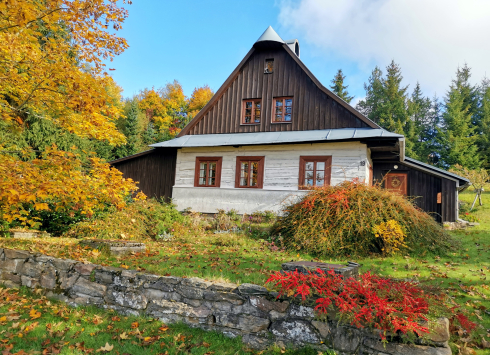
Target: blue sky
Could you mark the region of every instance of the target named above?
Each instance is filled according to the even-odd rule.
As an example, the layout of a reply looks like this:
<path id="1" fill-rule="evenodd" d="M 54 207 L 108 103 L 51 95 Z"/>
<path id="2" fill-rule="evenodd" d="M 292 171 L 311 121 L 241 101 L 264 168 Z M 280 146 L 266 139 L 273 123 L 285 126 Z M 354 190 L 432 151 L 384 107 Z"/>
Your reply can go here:
<path id="1" fill-rule="evenodd" d="M 119 34 L 127 39 L 130 47 L 108 65 L 115 80 L 124 89 L 123 96 L 130 97 L 144 88 L 160 87 L 176 79 L 182 84 L 186 95 L 190 95 L 195 87 L 207 84 L 216 91 L 245 55 L 265 29 L 271 25 L 283 39 L 298 38 L 301 48 L 301 59 L 324 85 L 328 86 L 338 68 L 343 69 L 350 92 L 358 99 L 365 95 L 363 86 L 375 64 L 383 68 L 393 59 L 401 65 L 405 84 L 410 86 L 409 92 L 419 80 L 426 96 L 444 95 L 458 66 L 467 63 L 472 68 L 474 84 L 478 83 L 490 70 L 490 46 L 486 38 L 490 30 L 490 1 L 486 0 L 349 0 L 251 0 L 247 1 L 189 0 L 133 0 L 133 4 L 127 6 L 130 15 Z"/>

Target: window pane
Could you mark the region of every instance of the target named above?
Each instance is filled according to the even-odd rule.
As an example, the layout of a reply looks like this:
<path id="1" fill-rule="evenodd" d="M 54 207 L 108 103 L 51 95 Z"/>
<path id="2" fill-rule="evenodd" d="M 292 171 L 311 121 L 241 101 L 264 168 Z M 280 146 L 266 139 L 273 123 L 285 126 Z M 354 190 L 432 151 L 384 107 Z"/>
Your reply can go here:
<path id="1" fill-rule="evenodd" d="M 261 102 L 260 101 L 256 101 L 255 103 L 255 107 L 259 109 L 260 111 L 261 106 Z"/>
<path id="2" fill-rule="evenodd" d="M 309 170 L 313 171 L 314 167 L 314 162 L 306 162 L 305 166 L 305 170 L 309 171 L 307 170 Z"/>
<path id="3" fill-rule="evenodd" d="M 208 177 L 211 178 L 215 178 L 216 174 L 216 163 L 209 163 L 209 172 Z"/>
<path id="4" fill-rule="evenodd" d="M 308 186 L 312 186 L 314 185 L 314 181 L 313 172 L 311 171 L 305 173 L 305 181 L 304 185 Z"/>
<path id="5" fill-rule="evenodd" d="M 248 186 L 248 173 L 249 163 L 247 162 L 241 162 L 240 181 L 240 186 Z"/>
<path id="6" fill-rule="evenodd" d="M 274 64 L 273 60 L 267 60 L 266 63 L 265 73 L 272 73 L 273 71 L 273 62 Z"/>
<path id="7" fill-rule="evenodd" d="M 251 162 L 251 171 L 250 182 L 250 186 L 257 186 L 258 182 L 258 167 L 259 163 L 257 162 Z"/>
<path id="8" fill-rule="evenodd" d="M 276 107 L 282 107 L 283 103 L 282 100 L 276 100 Z"/>
<path id="9" fill-rule="evenodd" d="M 252 109 L 247 108 L 245 111 L 245 116 L 251 116 L 252 114 Z"/>
<path id="10" fill-rule="evenodd" d="M 285 99 L 285 105 L 288 106 L 292 106 L 292 99 Z"/>
<path id="11" fill-rule="evenodd" d="M 206 162 L 202 162 L 200 163 L 199 180 L 199 185 L 206 185 L 206 180 L 207 164 Z"/>
<path id="12" fill-rule="evenodd" d="M 251 123 L 251 116 L 245 116 L 245 121 L 243 122 L 247 123 Z"/>
<path id="13" fill-rule="evenodd" d="M 215 178 L 213 177 L 208 179 L 209 180 L 208 185 L 214 186 L 215 184 Z"/>
<path id="14" fill-rule="evenodd" d="M 249 109 L 247 108 L 250 108 L 251 110 L 253 103 L 252 101 L 247 101 L 245 104 L 245 108 Z"/>
<path id="15" fill-rule="evenodd" d="M 321 170 L 324 171 L 325 169 L 325 162 L 317 162 L 317 170 Z"/>
<path id="16" fill-rule="evenodd" d="M 291 122 L 291 114 L 286 114 L 284 120 L 285 121 L 289 122 L 290 120 Z"/>
<path id="17" fill-rule="evenodd" d="M 275 121 L 278 122 L 282 121 L 282 116 L 280 113 L 279 115 L 275 115 Z"/>
<path id="18" fill-rule="evenodd" d="M 324 171 L 317 171 L 316 178 L 316 186 L 322 186 L 324 185 L 324 181 L 325 173 Z"/>
<path id="19" fill-rule="evenodd" d="M 292 112 L 292 107 L 287 107 L 286 105 L 285 112 L 287 114 L 291 114 Z"/>

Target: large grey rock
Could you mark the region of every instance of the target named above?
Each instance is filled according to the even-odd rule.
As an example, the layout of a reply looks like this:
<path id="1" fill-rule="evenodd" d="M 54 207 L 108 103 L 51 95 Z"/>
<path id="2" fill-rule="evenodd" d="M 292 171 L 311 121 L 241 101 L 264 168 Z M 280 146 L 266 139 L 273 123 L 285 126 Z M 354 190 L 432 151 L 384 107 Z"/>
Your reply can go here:
<path id="1" fill-rule="evenodd" d="M 71 288 L 81 276 L 73 271 L 70 272 L 60 271 L 58 273 L 58 284 L 60 285 L 60 289 L 65 290 L 67 290 Z"/>
<path id="2" fill-rule="evenodd" d="M 105 298 L 106 302 L 133 309 L 138 310 L 145 309 L 147 306 L 147 299 L 145 295 L 141 292 L 137 290 L 128 290 L 120 289 L 116 286 L 112 286 L 107 289 Z"/>
<path id="3" fill-rule="evenodd" d="M 334 349 L 344 352 L 349 353 L 355 353 L 359 347 L 364 336 L 362 332 L 356 328 L 345 326 L 339 326 L 335 327 L 331 327 L 330 331 L 332 334 L 332 345 Z"/>
<path id="4" fill-rule="evenodd" d="M 191 287 L 203 289 L 206 289 L 212 285 L 212 282 L 206 281 L 202 279 L 194 277 L 192 278 L 186 278 L 182 279 L 181 284 L 181 285 Z"/>
<path id="5" fill-rule="evenodd" d="M 17 286 L 20 286 L 21 284 L 21 275 L 14 274 L 10 272 L 2 271 L 0 273 L 0 283 L 1 285 L 3 279 L 3 281 L 7 281 Z"/>
<path id="6" fill-rule="evenodd" d="M 279 320 L 285 319 L 287 316 L 287 314 L 285 313 L 281 313 L 274 310 L 273 310 L 269 312 L 269 317 L 272 322 Z"/>
<path id="7" fill-rule="evenodd" d="M 230 292 L 231 292 L 237 289 L 238 285 L 231 283 L 220 282 L 216 282 L 207 288 L 208 291 Z"/>
<path id="8" fill-rule="evenodd" d="M 284 302 L 278 301 L 273 302 L 268 300 L 264 297 L 262 297 L 250 296 L 250 302 L 252 306 L 256 307 L 262 311 L 267 312 L 274 310 L 280 313 L 285 313 L 289 305 L 289 302 L 285 301 Z"/>
<path id="9" fill-rule="evenodd" d="M 270 328 L 271 332 L 276 336 L 290 340 L 292 342 L 308 343 L 313 344 L 317 344 L 321 342 L 321 338 L 315 328 L 309 323 L 305 321 L 301 320 L 284 320 L 282 321 L 277 321 L 273 323 Z"/>
<path id="10" fill-rule="evenodd" d="M 104 285 L 98 284 L 94 282 L 91 282 L 81 277 L 76 281 L 76 282 L 71 289 L 71 292 L 84 295 L 95 297 L 104 297 L 107 287 Z"/>
<path id="11" fill-rule="evenodd" d="M 55 259 L 55 258 L 51 256 L 44 255 L 40 254 L 42 255 L 36 255 L 35 258 L 34 258 L 36 262 L 41 263 L 45 263 L 50 262 Z"/>
<path id="12" fill-rule="evenodd" d="M 449 320 L 446 318 L 440 318 L 436 321 L 430 322 L 428 326 L 430 331 L 428 338 L 431 341 L 438 343 L 443 343 L 449 341 L 450 337 L 449 324 Z"/>
<path id="13" fill-rule="evenodd" d="M 374 352 L 378 352 L 383 354 L 398 355 L 450 355 L 453 353 L 449 347 L 437 347 L 423 346 L 410 344 L 406 344 L 388 343 L 384 344 L 380 341 L 372 339 L 365 339 L 363 343 L 363 348 L 369 349 Z"/>
<path id="14" fill-rule="evenodd" d="M 323 339 L 324 339 L 330 336 L 330 327 L 328 323 L 329 322 L 313 321 L 311 323 L 318 331 Z"/>
<path id="15" fill-rule="evenodd" d="M 183 298 L 181 295 L 176 292 L 167 292 L 159 290 L 153 289 L 143 289 L 143 293 L 144 293 L 148 300 L 165 300 L 169 301 L 180 302 Z"/>
<path id="16" fill-rule="evenodd" d="M 241 295 L 250 296 L 254 295 L 257 296 L 263 295 L 267 295 L 268 293 L 267 289 L 265 287 L 253 284 L 245 283 L 243 284 L 242 284 L 238 287 L 238 291 Z"/>
<path id="17" fill-rule="evenodd" d="M 51 264 L 59 271 L 69 271 L 74 265 L 78 263 L 79 262 L 74 260 L 68 259 L 56 259 L 58 258 L 51 260 Z"/>
<path id="18" fill-rule="evenodd" d="M 205 290 L 203 296 L 205 300 L 214 301 L 214 302 L 219 301 L 225 301 L 231 303 L 235 305 L 240 305 L 244 303 L 245 302 L 245 298 L 237 294 L 229 292 L 225 292 L 211 291 Z"/>
<path id="19" fill-rule="evenodd" d="M 239 314 L 241 315 L 225 313 L 215 314 L 216 320 L 216 324 L 225 327 L 238 329 L 249 332 L 254 333 L 267 329 L 270 323 L 269 319 L 265 318 L 258 317 L 251 315 Z"/>
<path id="20" fill-rule="evenodd" d="M 314 310 L 313 308 L 304 306 L 302 305 L 295 304 L 291 304 L 288 311 L 288 316 L 292 318 L 309 319 L 309 320 L 314 318 L 315 317 Z"/>
<path id="21" fill-rule="evenodd" d="M 0 270 L 3 270 L 10 273 L 19 273 L 21 270 L 24 263 L 24 259 L 5 259 L 4 261 L 0 261 Z"/>
<path id="22" fill-rule="evenodd" d="M 30 257 L 31 254 L 27 251 L 22 250 L 4 249 L 4 254 L 6 258 L 11 259 L 24 259 L 24 260 Z"/>
<path id="23" fill-rule="evenodd" d="M 138 287 L 142 286 L 145 281 L 145 280 L 138 277 L 136 272 L 131 274 L 129 273 L 124 272 L 120 275 L 114 275 L 114 277 L 113 281 L 114 285 L 119 286 L 134 288 L 138 288 Z"/>
<path id="24" fill-rule="evenodd" d="M 159 290 L 167 292 L 171 292 L 174 291 L 175 287 L 182 281 L 182 279 L 177 277 L 156 277 L 152 280 L 147 276 L 143 277 L 143 279 L 147 282 L 144 282 L 143 287 L 146 288 L 150 288 Z M 152 275 L 150 276 L 154 276 L 156 275 Z"/>
<path id="25" fill-rule="evenodd" d="M 34 278 L 38 278 L 40 277 L 44 267 L 44 265 L 42 264 L 29 261 L 29 262 L 24 263 L 23 268 L 22 266 L 21 272 L 23 275 L 28 276 Z"/>
<path id="26" fill-rule="evenodd" d="M 53 267 L 49 266 L 47 267 L 46 267 L 41 275 L 40 280 L 40 286 L 43 288 L 50 290 L 54 289 L 56 286 L 56 271 Z"/>
<path id="27" fill-rule="evenodd" d="M 104 269 L 96 269 L 94 275 L 95 281 L 102 284 L 109 285 L 113 283 L 113 280 L 114 276 L 113 272 L 109 271 Z"/>
<path id="28" fill-rule="evenodd" d="M 205 318 L 211 315 L 211 311 L 207 308 L 202 306 L 195 308 L 188 305 L 184 303 L 178 302 L 172 302 L 164 300 L 152 300 L 148 306 L 147 313 L 149 315 L 158 318 L 164 315 L 168 315 L 172 314 L 184 317 L 201 318 Z"/>
<path id="29" fill-rule="evenodd" d="M 97 265 L 91 264 L 78 263 L 74 266 L 74 270 L 83 276 L 87 276 L 91 275 L 92 271 L 97 267 Z"/>
<path id="30" fill-rule="evenodd" d="M 176 291 L 184 297 L 191 299 L 203 299 L 204 297 L 204 290 L 200 288 L 191 287 L 182 285 L 178 285 L 175 289 Z"/>

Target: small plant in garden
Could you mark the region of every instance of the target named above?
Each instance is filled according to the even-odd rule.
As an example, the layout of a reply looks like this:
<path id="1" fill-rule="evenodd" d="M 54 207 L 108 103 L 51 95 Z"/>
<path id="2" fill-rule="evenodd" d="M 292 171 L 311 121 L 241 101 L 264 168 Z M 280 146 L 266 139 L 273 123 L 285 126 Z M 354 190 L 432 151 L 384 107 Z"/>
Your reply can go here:
<path id="1" fill-rule="evenodd" d="M 373 229 L 389 221 L 396 222 L 405 235 L 403 242 L 407 249 L 416 253 L 433 252 L 442 254 L 453 248 L 457 244 L 440 226 L 433 217 L 414 206 L 412 202 L 403 196 L 388 191 L 377 185 L 372 187 L 355 180 L 344 182 L 335 186 L 327 186 L 313 189 L 299 201 L 286 207 L 284 211 L 284 216 L 277 221 L 275 231 L 283 236 L 286 247 L 295 250 L 300 250 L 317 255 L 327 256 L 352 255 L 361 256 L 373 253 L 382 253 L 380 239 L 375 236 Z"/>
<path id="2" fill-rule="evenodd" d="M 241 217 L 236 209 L 231 209 L 230 211 L 226 212 L 226 215 L 230 218 L 232 222 L 236 223 L 240 222 L 241 218 Z"/>
<path id="3" fill-rule="evenodd" d="M 216 214 L 214 216 L 213 224 L 216 230 L 226 231 L 229 230 L 235 226 L 232 219 L 227 213 L 226 211 L 222 209 L 218 209 Z"/>
<path id="4" fill-rule="evenodd" d="M 382 250 L 384 254 L 395 254 L 402 248 L 406 248 L 406 244 L 404 242 L 406 236 L 399 223 L 394 220 L 390 220 L 374 227 L 373 232 L 378 239 L 379 237 L 382 241 Z"/>

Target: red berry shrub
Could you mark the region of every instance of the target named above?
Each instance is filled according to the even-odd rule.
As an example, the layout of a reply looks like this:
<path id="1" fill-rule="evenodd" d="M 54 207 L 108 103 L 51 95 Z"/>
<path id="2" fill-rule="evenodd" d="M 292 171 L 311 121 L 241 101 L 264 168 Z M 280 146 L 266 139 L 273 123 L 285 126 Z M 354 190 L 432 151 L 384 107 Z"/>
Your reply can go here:
<path id="1" fill-rule="evenodd" d="M 442 298 L 432 294 L 425 293 L 423 289 L 411 282 L 394 280 L 369 273 L 362 274 L 359 279 L 349 278 L 344 280 L 332 271 L 326 273 L 319 269 L 314 273 L 303 274 L 298 272 L 277 272 L 271 275 L 267 282 L 279 287 L 279 297 L 283 295 L 296 297 L 301 296 L 303 301 L 309 296 L 317 296 L 315 310 L 321 315 L 326 314 L 329 308 L 336 311 L 340 319 L 360 328 L 371 327 L 382 331 L 381 338 L 386 339 L 386 332 L 399 335 L 412 332 L 420 336 L 429 332 L 428 328 L 419 323 L 428 320 L 431 302 L 441 302 Z"/>

